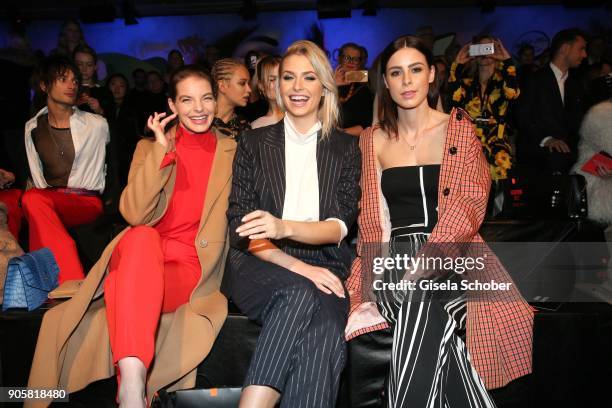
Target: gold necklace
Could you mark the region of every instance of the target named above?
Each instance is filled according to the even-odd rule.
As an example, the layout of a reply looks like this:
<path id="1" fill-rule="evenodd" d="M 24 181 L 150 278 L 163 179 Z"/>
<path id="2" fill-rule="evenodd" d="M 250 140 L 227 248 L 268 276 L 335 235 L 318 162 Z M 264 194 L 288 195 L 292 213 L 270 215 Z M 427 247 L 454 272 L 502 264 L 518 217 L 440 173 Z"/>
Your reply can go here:
<path id="1" fill-rule="evenodd" d="M 62 157 L 63 159 L 64 154 L 63 143 L 61 149 L 60 147 L 56 140 L 54 134 L 53 136 L 54 130 L 52 127 L 49 131 L 49 133 L 56 147 L 59 152 L 60 157 Z"/>
<path id="2" fill-rule="evenodd" d="M 419 138 L 414 145 L 412 145 L 408 143 L 409 149 L 412 151 L 414 151 L 416 148 L 420 140 Z"/>
<path id="3" fill-rule="evenodd" d="M 63 158 L 64 154 L 64 147 L 63 142 L 61 149 L 54 135 L 55 129 L 59 129 L 60 128 L 55 128 L 51 123 L 51 119 L 49 115 L 48 114 L 49 134 L 51 136 L 52 140 L 56 147 L 59 152 L 59 156 Z"/>
<path id="4" fill-rule="evenodd" d="M 420 141 L 420 137 L 418 137 L 418 136 L 420 132 L 417 132 L 417 136 L 415 136 L 416 141 L 415 142 L 414 144 L 410 144 L 407 139 L 404 138 L 403 140 L 405 141 L 411 151 L 414 151 L 419 143 Z"/>
<path id="5" fill-rule="evenodd" d="M 405 140 L 410 150 L 413 151 L 415 150 L 422 137 L 422 135 L 419 139 L 418 135 L 423 133 L 422 132 L 420 129 L 417 132 L 416 142 L 415 144 L 411 144 L 406 140 Z M 426 124 L 429 123 L 429 119 L 430 117 L 429 110 L 427 116 Z"/>

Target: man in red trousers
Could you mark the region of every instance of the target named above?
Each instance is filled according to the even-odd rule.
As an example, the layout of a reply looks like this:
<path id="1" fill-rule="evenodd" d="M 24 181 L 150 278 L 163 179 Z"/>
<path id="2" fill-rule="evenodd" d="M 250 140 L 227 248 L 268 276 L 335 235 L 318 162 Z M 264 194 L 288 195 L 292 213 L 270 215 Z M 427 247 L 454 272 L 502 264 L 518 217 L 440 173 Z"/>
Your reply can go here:
<path id="1" fill-rule="evenodd" d="M 101 197 L 105 184 L 105 167 L 106 145 L 110 140 L 108 124 L 102 116 L 84 112 L 75 107 L 79 88 L 79 70 L 67 57 L 53 56 L 43 61 L 40 68 L 40 88 L 46 95 L 47 105 L 25 124 L 25 144 L 33 188 L 26 191 L 22 198 L 22 208 L 29 225 L 30 252 L 47 246 L 54 254 L 60 269 L 59 282 L 84 278 L 83 268 L 79 260 L 75 243 L 65 229 L 78 225 L 91 222 L 101 215 L 103 207 Z"/>

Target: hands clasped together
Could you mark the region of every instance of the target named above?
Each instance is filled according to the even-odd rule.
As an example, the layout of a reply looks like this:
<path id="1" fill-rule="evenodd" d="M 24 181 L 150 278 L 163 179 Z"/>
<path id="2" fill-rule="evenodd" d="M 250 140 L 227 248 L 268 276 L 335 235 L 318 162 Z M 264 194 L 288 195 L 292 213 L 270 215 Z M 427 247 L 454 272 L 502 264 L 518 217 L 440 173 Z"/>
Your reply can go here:
<path id="1" fill-rule="evenodd" d="M 266 211 L 260 210 L 256 210 L 244 216 L 242 219 L 243 224 L 235 230 L 242 237 L 247 237 L 252 240 L 264 239 L 279 240 L 292 237 L 292 231 L 290 223 L 284 220 L 278 218 Z M 344 287 L 340 279 L 333 273 L 326 268 L 310 265 L 300 260 L 296 259 L 291 266 L 290 270 L 312 281 L 318 289 L 327 294 L 334 294 L 339 297 L 345 298 L 345 292 Z"/>

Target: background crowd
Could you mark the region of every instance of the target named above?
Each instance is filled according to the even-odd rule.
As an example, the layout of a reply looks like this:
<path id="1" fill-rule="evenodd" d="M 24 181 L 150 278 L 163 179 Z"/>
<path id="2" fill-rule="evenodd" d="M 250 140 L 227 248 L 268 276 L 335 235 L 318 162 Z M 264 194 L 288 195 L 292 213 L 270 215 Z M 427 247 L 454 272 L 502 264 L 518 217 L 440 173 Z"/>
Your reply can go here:
<path id="1" fill-rule="evenodd" d="M 612 223 L 612 209 L 606 197 L 610 197 L 612 176 L 611 170 L 601 166 L 592 174 L 581 170 L 583 164 L 599 151 L 611 152 L 612 138 L 609 123 L 612 111 L 612 50 L 609 38 L 568 28 L 556 34 L 547 49 L 536 55 L 534 46 L 524 43 L 514 56 L 494 33 L 478 35 L 468 44 L 451 43 L 435 61 L 436 77 L 430 104 L 447 113 L 456 106 L 466 110 L 472 119 L 489 165 L 492 184 L 489 216 L 516 215 L 508 210 L 508 191 L 517 184 L 536 186 L 542 176 L 578 173 L 586 177 L 589 196 L 589 217 L 605 224 Z M 146 119 L 154 112 L 168 112 L 168 82 L 171 72 L 186 63 L 178 48 L 168 52 L 165 69 L 153 70 L 135 69 L 131 72 L 108 72 L 94 49 L 89 46 L 78 21 L 69 19 L 62 24 L 56 48 L 49 55 L 65 56 L 75 63 L 79 70 L 77 107 L 81 110 L 97 114 L 105 119 L 109 128 L 103 196 L 103 213 L 96 226 L 124 223 L 117 209 L 118 196 L 127 182 L 129 167 L 136 144 L 141 137 L 147 137 Z M 46 94 L 40 90 L 37 69 L 44 54 L 29 49 L 27 39 L 18 33 L 12 33 L 9 46 L 0 56 L 4 80 L 2 91 L 2 142 L 0 153 L 0 198 L 8 206 L 10 230 L 24 241 L 28 234 L 22 227 L 22 210 L 18 202 L 31 176 L 24 144 L 23 124 L 46 104 Z M 276 102 L 275 85 L 279 57 L 254 50 L 238 58 L 219 58 L 228 53 L 208 46 L 204 54 L 193 58 L 212 75 L 218 105 L 214 127 L 237 138 L 244 129 L 272 124 L 282 119 L 283 113 Z M 347 42 L 338 51 L 335 76 L 341 108 L 341 128 L 356 137 L 376 121 L 378 59 L 357 43 Z M 486 56 L 470 57 L 469 45 L 494 43 L 495 53 Z M 417 28 L 416 34 L 433 49 L 436 37 L 431 26 Z M 88 258 L 87 249 L 79 248 L 81 257 Z"/>

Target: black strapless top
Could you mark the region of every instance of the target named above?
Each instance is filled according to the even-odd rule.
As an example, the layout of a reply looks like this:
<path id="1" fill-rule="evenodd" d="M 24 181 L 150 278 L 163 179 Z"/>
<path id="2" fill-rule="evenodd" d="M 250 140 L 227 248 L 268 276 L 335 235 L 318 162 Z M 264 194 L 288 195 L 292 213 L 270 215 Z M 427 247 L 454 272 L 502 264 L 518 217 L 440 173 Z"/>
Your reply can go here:
<path id="1" fill-rule="evenodd" d="M 391 236 L 395 235 L 400 231 L 404 234 L 411 232 L 423 232 L 430 233 L 437 222 L 438 216 L 438 185 L 440 164 L 432 165 L 394 167 L 383 170 L 381 181 L 381 189 L 389 208 L 392 229 Z"/>

